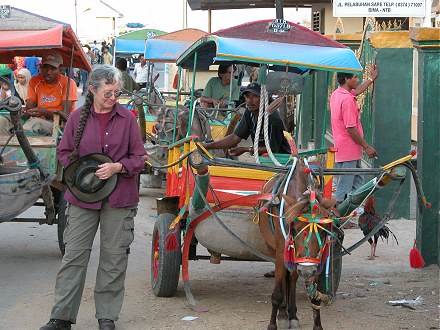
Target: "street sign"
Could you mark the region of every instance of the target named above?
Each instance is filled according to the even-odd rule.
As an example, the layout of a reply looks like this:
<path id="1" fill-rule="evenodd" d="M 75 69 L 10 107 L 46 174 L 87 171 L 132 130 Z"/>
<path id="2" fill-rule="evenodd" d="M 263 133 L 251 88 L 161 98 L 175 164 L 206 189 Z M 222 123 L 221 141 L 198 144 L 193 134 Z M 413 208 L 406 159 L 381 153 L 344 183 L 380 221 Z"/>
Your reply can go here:
<path id="1" fill-rule="evenodd" d="M 281 19 L 276 19 L 270 24 L 269 29 L 271 31 L 275 33 L 283 33 L 289 31 L 291 27 L 287 20 Z"/>
<path id="2" fill-rule="evenodd" d="M 11 10 L 11 6 L 9 5 L 0 5 L 0 19 L 6 18 L 10 18 Z"/>
<path id="3" fill-rule="evenodd" d="M 353 0 L 333 0 L 333 16 L 336 17 L 425 17 L 425 10 L 426 0 L 387 0 L 383 1 Z"/>

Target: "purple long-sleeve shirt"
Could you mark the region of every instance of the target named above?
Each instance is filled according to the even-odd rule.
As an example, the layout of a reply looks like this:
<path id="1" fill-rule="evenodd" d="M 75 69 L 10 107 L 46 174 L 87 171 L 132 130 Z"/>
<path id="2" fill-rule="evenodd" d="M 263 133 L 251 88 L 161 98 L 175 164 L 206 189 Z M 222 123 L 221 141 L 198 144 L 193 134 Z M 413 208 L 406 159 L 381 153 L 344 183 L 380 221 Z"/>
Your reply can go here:
<path id="1" fill-rule="evenodd" d="M 104 137 L 104 151 L 101 146 L 100 123 L 92 105 L 91 112 L 87 120 L 79 147 L 78 151 L 80 157 L 92 153 L 103 153 L 112 158 L 114 162 L 118 162 L 122 163 L 127 173 L 113 175 L 118 175 L 118 179 L 116 187 L 109 197 L 110 206 L 115 208 L 136 205 L 139 200 L 139 196 L 137 188 L 136 177 L 145 166 L 144 157 L 146 155 L 136 118 L 125 108 L 118 103 L 116 103 L 113 109 L 109 120 L 105 128 Z M 74 148 L 74 142 L 78 129 L 81 112 L 81 107 L 70 115 L 63 133 L 62 139 L 57 149 L 57 155 L 61 165 L 65 168 L 73 161 L 67 158 Z M 101 208 L 101 202 L 90 204 L 82 202 L 75 198 L 71 192 L 67 190 L 64 197 L 67 202 L 80 207 L 96 210 Z"/>

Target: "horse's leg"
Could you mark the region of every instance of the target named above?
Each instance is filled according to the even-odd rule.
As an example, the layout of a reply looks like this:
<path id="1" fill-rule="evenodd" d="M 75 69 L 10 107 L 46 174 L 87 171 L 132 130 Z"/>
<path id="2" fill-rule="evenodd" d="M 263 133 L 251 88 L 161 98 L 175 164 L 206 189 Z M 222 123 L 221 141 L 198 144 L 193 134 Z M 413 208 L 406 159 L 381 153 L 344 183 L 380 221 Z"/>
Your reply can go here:
<path id="1" fill-rule="evenodd" d="M 312 299 L 311 302 L 319 308 L 314 308 L 313 306 L 313 318 L 314 322 L 313 326 L 313 330 L 323 330 L 322 326 L 321 325 L 320 309 L 319 309 L 321 302 L 322 301 Z"/>
<path id="2" fill-rule="evenodd" d="M 285 279 L 286 273 L 287 271 L 283 263 L 281 268 L 276 264 L 275 271 L 275 283 L 274 290 L 271 297 L 272 307 L 272 311 L 269 326 L 268 324 L 267 330 L 277 330 L 277 319 L 281 330 L 282 329 L 288 329 L 288 316 L 286 312 L 286 303 L 285 294 L 286 290 Z"/>
<path id="3" fill-rule="evenodd" d="M 289 296 L 288 313 L 289 317 L 290 329 L 298 329 L 299 323 L 299 321 L 297 317 L 296 294 L 296 287 L 298 276 L 298 274 L 296 270 L 290 274 Z"/>

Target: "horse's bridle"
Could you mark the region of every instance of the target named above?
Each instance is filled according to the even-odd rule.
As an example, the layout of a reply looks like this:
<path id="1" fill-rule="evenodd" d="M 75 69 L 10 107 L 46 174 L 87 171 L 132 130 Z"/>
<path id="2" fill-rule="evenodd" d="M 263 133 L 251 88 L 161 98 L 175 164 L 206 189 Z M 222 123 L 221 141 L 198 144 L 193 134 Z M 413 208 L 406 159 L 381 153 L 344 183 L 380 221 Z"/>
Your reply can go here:
<path id="1" fill-rule="evenodd" d="M 331 242 L 330 237 L 336 237 L 331 228 L 332 228 L 333 219 L 327 217 L 322 214 L 318 214 L 318 210 L 320 209 L 318 201 L 316 199 L 316 194 L 314 190 L 310 190 L 310 213 L 305 213 L 298 215 L 290 226 L 289 236 L 286 243 L 286 249 L 293 249 L 293 263 L 296 265 L 300 264 L 305 266 L 320 265 L 324 259 L 328 256 L 329 246 Z M 319 245 L 319 253 L 315 256 L 310 256 L 308 245 L 313 235 L 315 235 Z M 299 221 L 307 223 L 299 232 L 295 232 L 294 227 L 294 223 Z M 300 235 L 306 236 L 303 245 L 299 247 L 295 246 L 295 241 Z M 297 257 L 302 250 L 305 250 L 305 257 Z M 325 233 L 324 238 L 321 238 L 320 231 Z"/>

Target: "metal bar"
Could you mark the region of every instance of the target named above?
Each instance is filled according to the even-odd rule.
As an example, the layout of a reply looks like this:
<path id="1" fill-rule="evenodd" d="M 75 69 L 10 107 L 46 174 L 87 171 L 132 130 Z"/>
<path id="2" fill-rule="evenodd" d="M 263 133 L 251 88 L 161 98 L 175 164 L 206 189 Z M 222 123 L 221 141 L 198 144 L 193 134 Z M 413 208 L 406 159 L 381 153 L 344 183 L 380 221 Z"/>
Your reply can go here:
<path id="1" fill-rule="evenodd" d="M 187 135 L 188 136 L 190 136 L 191 128 L 192 125 L 193 109 L 194 100 L 195 84 L 196 71 L 197 65 L 197 61 L 198 53 L 197 50 L 194 54 L 193 76 L 192 79 L 191 96 L 190 105 L 189 120 L 192 121 L 188 124 Z"/>
<path id="2" fill-rule="evenodd" d="M 279 19 L 283 19 L 283 0 L 277 0 L 275 1 L 276 9 L 276 18 Z"/>
<path id="3" fill-rule="evenodd" d="M 173 134 L 172 143 L 175 143 L 176 135 L 176 129 L 175 129 L 177 125 L 177 117 L 179 101 L 180 94 L 180 83 L 181 79 L 182 69 L 181 67 L 178 67 L 178 80 L 177 84 L 176 101 L 176 111 L 174 117 L 174 127 Z"/>

